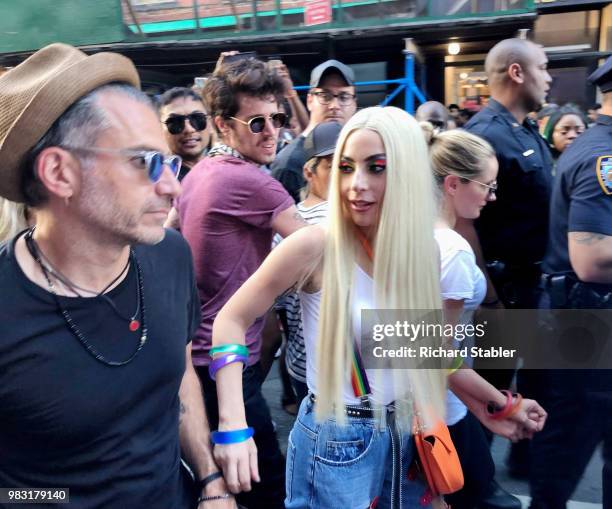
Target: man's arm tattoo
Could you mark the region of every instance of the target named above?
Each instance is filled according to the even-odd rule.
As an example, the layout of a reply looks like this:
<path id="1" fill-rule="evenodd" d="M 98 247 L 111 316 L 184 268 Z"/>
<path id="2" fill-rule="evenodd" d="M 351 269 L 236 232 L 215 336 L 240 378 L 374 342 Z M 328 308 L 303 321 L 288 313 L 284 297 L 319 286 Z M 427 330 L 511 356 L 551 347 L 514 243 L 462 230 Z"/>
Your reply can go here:
<path id="1" fill-rule="evenodd" d="M 179 410 L 179 425 L 180 425 L 183 415 L 186 413 L 187 409 L 187 408 L 182 401 L 179 400 L 180 405 Z"/>
<path id="2" fill-rule="evenodd" d="M 293 218 L 298 221 L 305 225 L 307 225 L 308 224 L 305 219 L 301 216 L 299 212 L 295 212 Z"/>

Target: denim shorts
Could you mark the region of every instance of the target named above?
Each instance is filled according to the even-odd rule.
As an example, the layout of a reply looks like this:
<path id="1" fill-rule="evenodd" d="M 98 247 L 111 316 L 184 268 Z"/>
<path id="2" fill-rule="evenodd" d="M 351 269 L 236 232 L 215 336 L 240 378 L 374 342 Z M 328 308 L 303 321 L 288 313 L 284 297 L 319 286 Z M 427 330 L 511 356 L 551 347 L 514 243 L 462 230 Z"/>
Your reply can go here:
<path id="1" fill-rule="evenodd" d="M 425 497 L 426 487 L 420 479 L 410 480 L 407 475 L 415 453 L 414 440 L 409 432 L 399 432 L 394 425 L 392 411 L 383 411 L 390 419 L 346 417 L 346 425 L 339 425 L 333 417 L 319 423 L 315 420 L 313 400 L 306 396 L 301 404 L 298 416 L 289 437 L 287 453 L 285 509 L 367 509 L 371 507 L 385 509 L 430 508 L 429 500 Z M 396 467 L 394 475 L 394 456 Z"/>

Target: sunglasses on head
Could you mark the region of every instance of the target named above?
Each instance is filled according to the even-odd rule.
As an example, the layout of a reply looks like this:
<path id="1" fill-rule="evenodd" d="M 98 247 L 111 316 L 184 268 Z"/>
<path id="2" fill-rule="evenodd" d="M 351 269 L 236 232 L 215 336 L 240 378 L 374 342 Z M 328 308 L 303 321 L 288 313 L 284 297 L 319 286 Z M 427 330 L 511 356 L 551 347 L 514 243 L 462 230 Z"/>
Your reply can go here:
<path id="1" fill-rule="evenodd" d="M 231 116 L 230 118 L 248 126 L 250 131 L 254 134 L 258 134 L 264 131 L 266 122 L 266 118 L 269 118 L 274 128 L 279 129 L 286 126 L 287 122 L 287 114 L 280 112 L 270 114 L 268 117 L 262 115 L 253 117 L 247 121 Z"/>
<path id="2" fill-rule="evenodd" d="M 136 167 L 146 170 L 149 180 L 154 183 L 159 181 L 163 173 L 164 166 L 168 167 L 175 178 L 177 178 L 181 167 L 182 161 L 181 157 L 176 155 L 167 156 L 161 152 L 155 151 L 124 149 L 117 149 L 93 147 L 63 147 L 68 150 L 86 153 L 117 154 L 128 158 Z"/>
<path id="3" fill-rule="evenodd" d="M 163 122 L 166 126 L 170 134 L 175 135 L 182 133 L 185 128 L 185 120 L 188 120 L 193 129 L 197 131 L 201 131 L 205 129 L 207 124 L 206 113 L 195 112 L 188 115 L 171 115 Z"/>

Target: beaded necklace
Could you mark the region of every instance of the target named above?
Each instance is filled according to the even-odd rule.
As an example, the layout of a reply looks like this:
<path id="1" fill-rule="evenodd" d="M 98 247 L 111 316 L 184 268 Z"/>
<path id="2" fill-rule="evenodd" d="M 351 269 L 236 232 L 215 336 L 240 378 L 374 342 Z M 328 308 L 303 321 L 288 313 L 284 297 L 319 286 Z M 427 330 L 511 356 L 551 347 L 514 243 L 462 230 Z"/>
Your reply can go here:
<path id="1" fill-rule="evenodd" d="M 135 315 L 131 320 L 129 328 L 133 331 L 142 326 L 141 336 L 134 352 L 126 359 L 122 361 L 116 361 L 108 360 L 94 348 L 74 322 L 67 309 L 62 306 L 59 296 L 51 280 L 49 271 L 41 259 L 41 252 L 33 238 L 34 228 L 30 228 L 24 237 L 28 250 L 39 266 L 47 282 L 49 289 L 53 296 L 59 311 L 65 321 L 67 326 L 83 347 L 97 360 L 103 364 L 114 367 L 126 365 L 133 360 L 143 347 L 147 340 L 147 328 L 145 318 L 145 309 L 142 272 L 140 265 L 132 249 L 130 249 L 130 260 L 133 260 L 136 269 L 138 282 L 137 286 L 138 300 L 137 314 L 140 309 L 140 321 L 136 320 Z M 121 316 L 114 304 L 108 299 L 115 311 Z M 133 328 L 133 322 L 137 323 L 136 328 Z"/>

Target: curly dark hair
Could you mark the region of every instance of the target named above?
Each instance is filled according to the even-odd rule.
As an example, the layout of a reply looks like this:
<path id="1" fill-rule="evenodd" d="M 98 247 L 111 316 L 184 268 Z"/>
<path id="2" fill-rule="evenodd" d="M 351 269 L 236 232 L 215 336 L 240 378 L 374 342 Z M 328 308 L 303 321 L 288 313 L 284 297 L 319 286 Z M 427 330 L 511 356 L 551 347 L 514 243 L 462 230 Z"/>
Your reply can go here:
<path id="1" fill-rule="evenodd" d="M 218 66 L 210 78 L 206 80 L 202 95 L 209 110 L 209 114 L 214 117 L 219 116 L 226 119 L 237 114 L 239 109 L 239 94 L 260 98 L 274 96 L 278 104 L 282 103 L 284 90 L 282 81 L 278 76 L 266 63 L 254 58 L 247 58 Z"/>

